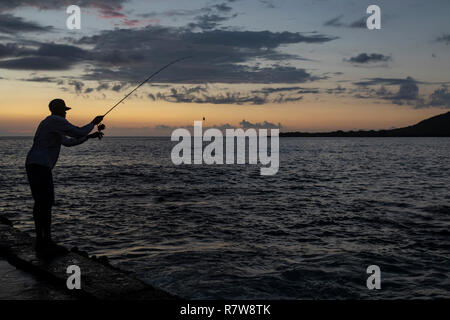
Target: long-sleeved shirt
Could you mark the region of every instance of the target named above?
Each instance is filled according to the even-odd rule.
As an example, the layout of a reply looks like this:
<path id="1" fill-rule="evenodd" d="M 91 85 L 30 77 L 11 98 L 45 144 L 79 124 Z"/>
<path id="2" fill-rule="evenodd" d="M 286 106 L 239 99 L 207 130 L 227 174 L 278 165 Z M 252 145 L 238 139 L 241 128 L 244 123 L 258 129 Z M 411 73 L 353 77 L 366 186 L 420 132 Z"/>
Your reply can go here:
<path id="1" fill-rule="evenodd" d="M 52 169 L 55 165 L 59 156 L 61 144 L 68 147 L 78 145 L 84 142 L 88 139 L 87 136 L 94 128 L 94 124 L 90 123 L 82 127 L 78 127 L 71 124 L 63 117 L 56 115 L 50 115 L 40 123 L 35 134 L 33 144 L 27 156 L 26 164 L 36 164 L 51 168 Z"/>

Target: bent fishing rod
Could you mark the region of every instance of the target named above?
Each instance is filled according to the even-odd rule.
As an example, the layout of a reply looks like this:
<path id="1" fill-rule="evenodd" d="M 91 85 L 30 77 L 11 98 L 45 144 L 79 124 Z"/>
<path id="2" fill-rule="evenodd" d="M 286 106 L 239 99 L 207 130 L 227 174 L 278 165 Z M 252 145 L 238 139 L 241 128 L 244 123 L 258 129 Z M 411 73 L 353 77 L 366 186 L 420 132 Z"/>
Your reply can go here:
<path id="1" fill-rule="evenodd" d="M 180 58 L 170 62 L 152 74 L 142 82 L 130 92 L 126 95 L 112 107 L 102 116 L 104 117 L 107 115 L 127 98 L 134 92 L 139 88 L 150 80 L 155 76 L 165 69 L 174 64 L 183 60 L 184 60 L 188 59 L 193 57 L 192 56 L 188 56 L 186 57 Z M 97 127 L 99 132 L 105 129 L 105 125 L 100 123 Z"/>

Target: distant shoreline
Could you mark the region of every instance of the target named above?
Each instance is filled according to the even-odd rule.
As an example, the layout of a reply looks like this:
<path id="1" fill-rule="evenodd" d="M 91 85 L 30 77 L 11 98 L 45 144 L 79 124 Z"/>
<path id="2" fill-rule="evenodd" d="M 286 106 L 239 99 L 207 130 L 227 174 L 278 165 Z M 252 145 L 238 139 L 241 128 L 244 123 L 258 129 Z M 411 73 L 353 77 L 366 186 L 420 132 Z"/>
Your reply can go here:
<path id="1" fill-rule="evenodd" d="M 387 134 L 385 135 L 376 133 L 372 134 L 363 134 L 348 132 L 343 132 L 342 134 L 338 133 L 331 132 L 327 133 L 315 133 L 293 132 L 287 132 L 285 133 L 280 133 L 280 138 L 293 138 L 297 137 L 310 138 L 321 138 L 325 137 L 334 138 L 343 138 L 341 137 L 348 138 L 446 138 L 450 137 L 450 135 L 391 135 Z"/>
<path id="2" fill-rule="evenodd" d="M 377 130 L 344 131 L 338 130 L 340 131 L 314 133 L 300 132 L 292 132 L 280 133 L 280 137 L 450 137 L 450 112 L 449 112 L 426 119 L 414 125 L 402 128 L 386 130 Z"/>

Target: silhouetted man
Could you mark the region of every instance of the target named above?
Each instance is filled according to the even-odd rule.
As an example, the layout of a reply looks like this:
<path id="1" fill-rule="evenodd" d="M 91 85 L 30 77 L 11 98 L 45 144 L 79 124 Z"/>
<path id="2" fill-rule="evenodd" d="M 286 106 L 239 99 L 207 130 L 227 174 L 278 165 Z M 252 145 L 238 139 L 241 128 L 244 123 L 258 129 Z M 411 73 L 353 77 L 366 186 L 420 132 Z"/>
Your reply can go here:
<path id="1" fill-rule="evenodd" d="M 74 126 L 66 120 L 66 111 L 72 109 L 67 107 L 62 99 L 54 99 L 49 104 L 51 115 L 44 119 L 40 124 L 36 131 L 32 147 L 28 153 L 26 161 L 26 169 L 29 183 L 34 201 L 33 216 L 35 224 L 36 236 L 36 251 L 54 247 L 56 246 L 51 237 L 51 212 L 54 201 L 54 188 L 52 175 L 52 171 L 58 159 L 61 145 L 69 147 L 81 144 L 91 138 L 102 138 L 103 134 L 100 132 L 89 134 L 93 129 L 94 125 L 98 125 L 103 119 L 103 116 L 98 116 L 90 123 L 85 126 L 81 127 Z"/>

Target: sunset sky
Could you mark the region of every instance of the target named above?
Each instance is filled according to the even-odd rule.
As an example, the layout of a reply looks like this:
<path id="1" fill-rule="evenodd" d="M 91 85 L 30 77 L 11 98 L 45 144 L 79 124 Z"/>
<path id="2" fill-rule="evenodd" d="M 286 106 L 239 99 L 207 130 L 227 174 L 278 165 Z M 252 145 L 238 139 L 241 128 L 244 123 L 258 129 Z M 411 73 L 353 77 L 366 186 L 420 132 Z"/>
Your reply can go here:
<path id="1" fill-rule="evenodd" d="M 48 102 L 54 98 L 63 98 L 72 109 L 67 118 L 76 125 L 84 125 L 97 115 L 105 112 L 136 85 L 168 62 L 186 56 L 194 56 L 169 68 L 156 77 L 153 82 L 144 86 L 106 118 L 107 135 L 169 135 L 175 127 L 192 126 L 193 121 L 206 117 L 206 125 L 221 127 L 281 127 L 282 131 L 317 131 L 361 129 L 386 129 L 413 124 L 425 118 L 450 110 L 450 18 L 450 0 L 396 0 L 379 1 L 321 0 L 196 0 L 188 1 L 158 0 L 140 1 L 114 0 L 12 1 L 0 0 L 0 135 L 32 135 L 40 121 L 48 114 Z M 69 30 L 66 26 L 66 7 L 75 3 L 81 7 L 81 30 Z M 381 6 L 382 30 L 367 30 L 367 7 L 372 4 Z"/>

